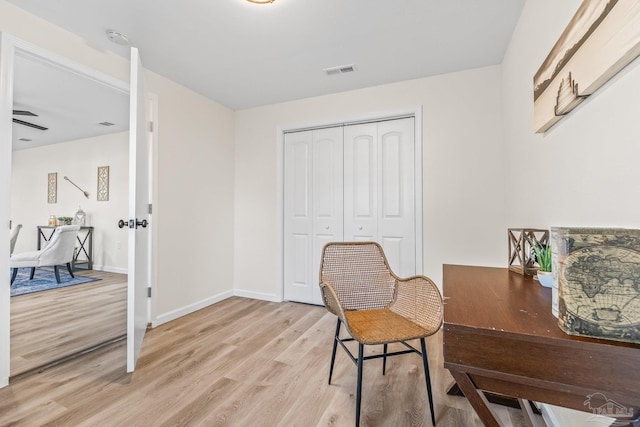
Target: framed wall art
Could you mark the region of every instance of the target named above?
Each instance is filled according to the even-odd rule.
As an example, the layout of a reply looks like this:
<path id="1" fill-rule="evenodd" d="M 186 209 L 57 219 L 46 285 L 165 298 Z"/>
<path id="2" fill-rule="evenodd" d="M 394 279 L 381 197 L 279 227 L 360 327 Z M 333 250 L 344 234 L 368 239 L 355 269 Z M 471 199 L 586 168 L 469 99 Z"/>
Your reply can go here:
<path id="1" fill-rule="evenodd" d="M 640 2 L 633 0 L 584 0 L 574 16 L 534 76 L 534 128 L 536 133 L 542 133 L 546 131 L 593 93 L 640 54 Z"/>

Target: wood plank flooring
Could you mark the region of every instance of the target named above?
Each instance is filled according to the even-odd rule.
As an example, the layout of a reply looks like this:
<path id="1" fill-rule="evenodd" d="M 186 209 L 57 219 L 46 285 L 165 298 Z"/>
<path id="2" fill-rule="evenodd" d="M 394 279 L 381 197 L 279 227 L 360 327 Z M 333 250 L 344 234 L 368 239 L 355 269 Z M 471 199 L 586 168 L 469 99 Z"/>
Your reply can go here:
<path id="1" fill-rule="evenodd" d="M 85 276 L 95 277 L 101 280 L 11 298 L 11 376 L 16 376 L 126 334 L 127 275 L 88 270 L 80 270 L 75 273 Z"/>
<path id="2" fill-rule="evenodd" d="M 0 391 L 0 425 L 25 426 L 326 426 L 352 426 L 354 422 L 356 368 L 339 349 L 332 384 L 326 384 L 336 318 L 323 308 L 295 303 L 276 303 L 233 297 L 147 332 L 136 371 L 133 375 L 125 374 L 125 344 L 120 343 L 40 373 L 22 378 Z M 365 361 L 361 426 L 431 426 L 421 360 L 416 354 L 389 358 L 385 377 L 381 373 L 381 360 Z M 451 382 L 449 372 L 443 369 L 441 332 L 427 340 L 434 396 L 437 426 L 482 426 L 465 398 L 448 396 L 444 393 Z M 521 411 L 498 406 L 497 413 L 505 426 L 525 426 Z M 373 346 L 369 351 L 380 351 Z"/>

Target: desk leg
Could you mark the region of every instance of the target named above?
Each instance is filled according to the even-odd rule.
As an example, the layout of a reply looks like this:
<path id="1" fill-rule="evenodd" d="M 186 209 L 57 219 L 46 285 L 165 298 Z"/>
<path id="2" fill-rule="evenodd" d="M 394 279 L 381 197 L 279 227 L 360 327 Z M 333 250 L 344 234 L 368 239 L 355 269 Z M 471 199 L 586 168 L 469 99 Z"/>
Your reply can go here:
<path id="1" fill-rule="evenodd" d="M 488 402 L 482 392 L 476 388 L 469 376 L 466 373 L 449 370 L 458 385 L 473 408 L 476 412 L 483 423 L 487 427 L 502 427 L 493 414 L 488 406 Z"/>

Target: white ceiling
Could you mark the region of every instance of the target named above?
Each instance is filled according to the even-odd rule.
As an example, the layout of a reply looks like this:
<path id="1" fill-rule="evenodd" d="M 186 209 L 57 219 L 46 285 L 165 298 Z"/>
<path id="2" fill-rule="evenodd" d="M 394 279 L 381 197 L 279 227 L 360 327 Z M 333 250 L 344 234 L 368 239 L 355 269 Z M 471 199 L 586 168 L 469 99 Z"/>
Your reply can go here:
<path id="1" fill-rule="evenodd" d="M 129 126 L 129 95 L 76 74 L 17 54 L 15 62 L 14 93 L 14 110 L 25 110 L 34 113 L 37 117 L 14 115 L 14 118 L 48 128 L 46 131 L 13 123 L 13 150 L 18 150 L 56 143 L 70 141 L 128 130 Z M 111 122 L 114 126 L 102 126 L 101 122 Z"/>
<path id="2" fill-rule="evenodd" d="M 275 0 L 273 4 L 258 5 L 242 0 L 8 0 L 13 4 L 81 36 L 97 47 L 111 50 L 124 56 L 128 55 L 128 49 L 111 43 L 104 34 L 110 29 L 126 34 L 133 45 L 140 49 L 143 62 L 147 68 L 235 110 L 495 64 L 501 61 L 525 0 Z M 323 68 L 355 63 L 355 73 L 326 76 Z"/>

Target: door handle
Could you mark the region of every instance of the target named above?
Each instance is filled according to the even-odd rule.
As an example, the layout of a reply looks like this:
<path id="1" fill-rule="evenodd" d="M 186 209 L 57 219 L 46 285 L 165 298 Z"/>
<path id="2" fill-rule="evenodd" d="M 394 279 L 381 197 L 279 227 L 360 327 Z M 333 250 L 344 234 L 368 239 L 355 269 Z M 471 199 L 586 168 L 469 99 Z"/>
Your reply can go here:
<path id="1" fill-rule="evenodd" d="M 141 221 L 136 219 L 136 220 L 131 219 L 127 221 L 122 219 L 118 221 L 118 226 L 119 228 L 123 228 L 128 225 L 128 228 L 138 228 L 140 225 L 142 228 L 146 228 L 149 224 L 147 220 L 145 219 Z"/>

